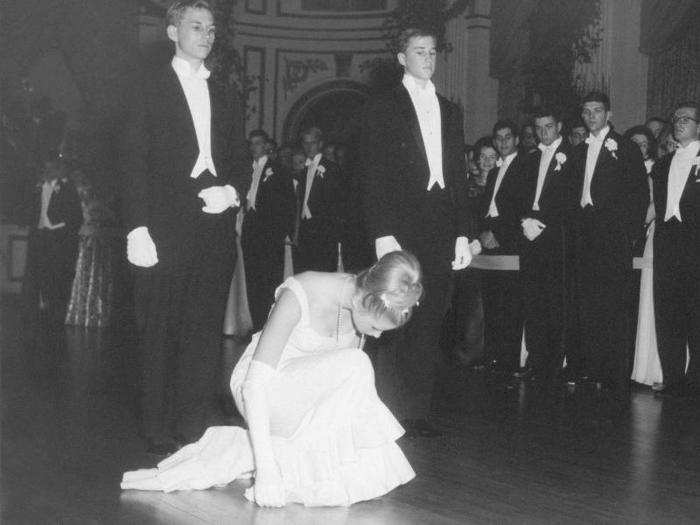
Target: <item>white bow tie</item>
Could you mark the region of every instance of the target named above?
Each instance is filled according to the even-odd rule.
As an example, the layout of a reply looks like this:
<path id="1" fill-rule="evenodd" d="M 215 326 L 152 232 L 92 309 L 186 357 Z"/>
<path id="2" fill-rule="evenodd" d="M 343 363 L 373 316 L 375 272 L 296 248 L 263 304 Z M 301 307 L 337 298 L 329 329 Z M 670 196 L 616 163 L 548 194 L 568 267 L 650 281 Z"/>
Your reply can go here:
<path id="1" fill-rule="evenodd" d="M 605 137 L 603 136 L 602 136 L 599 138 L 597 138 L 591 135 L 590 135 L 585 139 L 585 143 L 590 145 L 591 144 L 597 142 L 603 142 L 603 141 Z"/>
<path id="2" fill-rule="evenodd" d="M 191 73 L 191 78 L 206 80 L 210 77 L 211 72 L 210 72 L 206 67 L 202 66 L 197 70 Z"/>

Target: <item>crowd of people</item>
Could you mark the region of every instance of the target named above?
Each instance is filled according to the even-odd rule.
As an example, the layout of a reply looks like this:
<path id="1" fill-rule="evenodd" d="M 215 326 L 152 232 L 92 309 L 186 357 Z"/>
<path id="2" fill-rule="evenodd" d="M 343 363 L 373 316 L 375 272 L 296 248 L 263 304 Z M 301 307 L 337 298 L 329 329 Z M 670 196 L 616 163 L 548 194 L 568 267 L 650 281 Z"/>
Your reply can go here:
<path id="1" fill-rule="evenodd" d="M 435 91 L 436 36 L 428 30 L 408 29 L 401 32 L 396 56 L 405 76 L 392 90 L 369 101 L 362 116 L 362 137 L 354 160 L 349 145 L 328 143 L 317 125 L 302 129 L 296 143 L 278 146 L 263 129 L 243 135 L 241 103 L 224 84 L 211 82 L 205 62 L 215 39 L 213 11 L 205 0 L 181 0 L 167 10 L 167 34 L 176 49 L 172 60 L 135 86 L 121 148 L 122 199 L 128 258 L 135 273 L 135 307 L 141 359 L 141 430 L 150 453 L 170 456 L 155 468 L 125 473 L 123 489 L 162 490 L 203 489 L 253 474 L 256 480 L 245 496 L 261 505 L 344 505 L 382 495 L 415 475 L 395 441 L 405 431 L 409 437 L 436 437 L 442 433 L 432 420 L 435 379 L 448 351 L 458 366 L 495 374 L 506 382 L 529 381 L 550 392 L 565 384 L 574 392 L 590 390 L 616 412 L 628 405 L 637 312 L 635 293 L 647 307 L 638 309 L 640 331 L 654 325 L 661 365 L 654 387 L 661 395 L 696 396 L 700 388 L 699 231 L 700 203 L 700 110 L 696 101 L 678 104 L 669 123 L 657 117 L 620 135 L 612 125 L 611 101 L 605 93 L 594 91 L 581 98 L 580 121 L 564 122 L 558 108 L 542 105 L 524 127 L 504 118 L 472 146 L 465 146 L 462 110 Z M 248 429 L 218 426 L 215 379 L 220 363 L 222 322 L 236 257 L 242 257 L 254 335 L 231 376 L 231 393 Z M 47 201 L 62 188 L 47 166 L 36 237 L 41 240 L 69 224 L 53 213 Z M 365 337 L 396 329 L 395 337 L 375 355 L 376 380 L 364 347 Z M 654 258 L 636 289 L 632 257 Z M 292 245 L 294 276 L 285 280 L 285 247 Z M 523 333 L 528 361 L 520 366 Z M 241 233 L 241 254 L 236 249 L 237 225 Z"/>

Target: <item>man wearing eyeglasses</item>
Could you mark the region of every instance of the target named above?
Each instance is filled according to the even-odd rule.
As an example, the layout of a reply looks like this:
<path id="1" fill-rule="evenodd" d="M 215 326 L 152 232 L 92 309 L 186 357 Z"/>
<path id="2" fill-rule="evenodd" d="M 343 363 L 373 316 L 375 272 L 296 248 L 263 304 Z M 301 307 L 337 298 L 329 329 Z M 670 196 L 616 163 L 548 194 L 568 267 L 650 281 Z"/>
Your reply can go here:
<path id="1" fill-rule="evenodd" d="M 571 381 L 574 386 L 586 377 L 593 380 L 613 409 L 625 409 L 629 402 L 629 384 L 630 372 L 627 337 L 629 333 L 627 312 L 632 276 L 632 245 L 643 222 L 648 202 L 648 190 L 646 186 L 646 172 L 639 148 L 615 132 L 610 125 L 610 100 L 605 93 L 593 92 L 584 97 L 582 103 L 582 118 L 589 131 L 589 137 L 573 150 L 573 162 L 576 209 L 573 215 L 575 224 L 576 285 L 580 330 L 580 348 L 567 354 L 569 365 L 573 368 L 574 376 Z"/>
<path id="2" fill-rule="evenodd" d="M 700 122 L 700 105 L 696 102 L 684 102 L 677 106 L 672 119 L 675 137 L 679 144 L 676 151 L 660 159 L 652 170 L 654 197 L 657 218 L 654 242 L 654 299 L 658 350 L 662 368 L 664 388 L 659 394 L 673 396 L 699 395 L 700 391 Z M 686 347 L 689 351 L 690 361 L 686 365 Z"/>

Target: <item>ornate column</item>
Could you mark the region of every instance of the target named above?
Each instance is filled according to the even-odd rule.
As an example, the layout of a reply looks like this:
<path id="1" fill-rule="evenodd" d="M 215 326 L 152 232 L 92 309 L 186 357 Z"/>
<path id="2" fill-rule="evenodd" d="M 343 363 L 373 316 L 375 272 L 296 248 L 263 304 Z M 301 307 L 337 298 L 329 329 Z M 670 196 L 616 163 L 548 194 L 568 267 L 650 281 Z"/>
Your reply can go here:
<path id="1" fill-rule="evenodd" d="M 645 121 L 647 104 L 647 83 L 648 57 L 639 51 L 641 19 L 641 0 L 600 0 L 601 6 L 600 35 L 602 39 L 599 46 L 595 51 L 591 63 L 576 66 L 575 71 L 579 78 L 579 84 L 582 94 L 591 89 L 601 89 L 609 94 L 613 113 L 613 122 L 619 132 Z"/>
<path id="2" fill-rule="evenodd" d="M 452 46 L 451 51 L 443 54 L 438 60 L 435 83 L 440 92 L 461 106 L 464 112 L 465 124 L 465 138 L 468 143 L 472 143 L 480 137 L 490 132 L 491 127 L 496 120 L 497 108 L 498 81 L 490 77 L 491 0 L 473 0 L 465 13 L 449 21 L 446 33 L 447 40 Z"/>

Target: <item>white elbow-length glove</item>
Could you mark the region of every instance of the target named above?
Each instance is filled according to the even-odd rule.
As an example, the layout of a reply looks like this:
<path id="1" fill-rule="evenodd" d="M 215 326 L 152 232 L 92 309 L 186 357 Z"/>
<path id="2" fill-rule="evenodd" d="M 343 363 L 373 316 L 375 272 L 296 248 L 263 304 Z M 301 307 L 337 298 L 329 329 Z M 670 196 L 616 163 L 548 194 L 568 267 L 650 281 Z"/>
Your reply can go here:
<path id="1" fill-rule="evenodd" d="M 283 507 L 286 502 L 286 495 L 282 478 L 274 456 L 270 434 L 269 413 L 267 394 L 268 385 L 277 372 L 269 365 L 253 359 L 242 386 L 242 393 L 245 411 L 245 417 L 248 423 L 250 439 L 253 449 L 255 465 L 255 482 L 253 486 L 246 490 L 245 497 L 261 506 L 268 507 Z"/>
<path id="2" fill-rule="evenodd" d="M 136 266 L 143 267 L 151 267 L 158 263 L 158 258 L 155 243 L 154 243 L 146 226 L 140 226 L 129 232 L 127 236 L 127 258 L 130 263 Z"/>
<path id="3" fill-rule="evenodd" d="M 239 206 L 240 200 L 234 187 L 229 184 L 224 186 L 212 186 L 202 190 L 198 193 L 198 197 L 204 200 L 205 205 L 201 209 L 206 213 L 215 214 L 219 214 L 231 207 Z"/>

